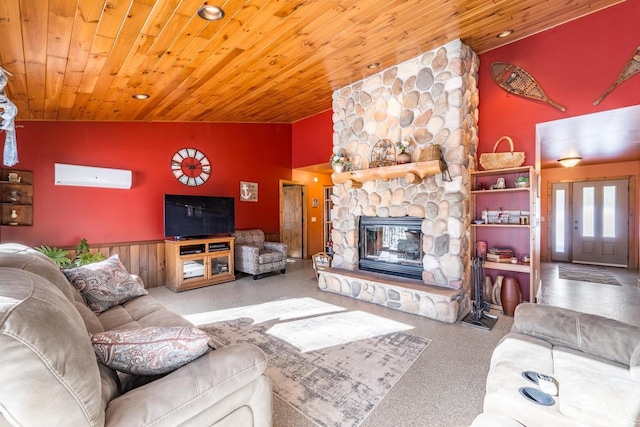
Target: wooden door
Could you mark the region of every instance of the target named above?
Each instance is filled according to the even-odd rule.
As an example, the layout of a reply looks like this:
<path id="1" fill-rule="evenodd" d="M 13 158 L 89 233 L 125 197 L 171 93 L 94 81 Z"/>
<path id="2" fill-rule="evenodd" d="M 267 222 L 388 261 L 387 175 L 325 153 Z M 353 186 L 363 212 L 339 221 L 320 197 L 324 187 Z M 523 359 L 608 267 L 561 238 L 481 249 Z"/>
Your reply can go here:
<path id="1" fill-rule="evenodd" d="M 573 262 L 628 267 L 628 231 L 629 211 L 628 180 L 609 180 L 607 181 L 587 181 L 574 183 L 573 226 Z"/>
<path id="2" fill-rule="evenodd" d="M 303 186 L 299 185 L 284 185 L 282 189 L 283 198 L 282 199 L 282 216 L 283 220 L 282 227 L 282 234 L 281 238 L 282 242 L 288 245 L 288 256 L 292 258 L 303 258 Z"/>

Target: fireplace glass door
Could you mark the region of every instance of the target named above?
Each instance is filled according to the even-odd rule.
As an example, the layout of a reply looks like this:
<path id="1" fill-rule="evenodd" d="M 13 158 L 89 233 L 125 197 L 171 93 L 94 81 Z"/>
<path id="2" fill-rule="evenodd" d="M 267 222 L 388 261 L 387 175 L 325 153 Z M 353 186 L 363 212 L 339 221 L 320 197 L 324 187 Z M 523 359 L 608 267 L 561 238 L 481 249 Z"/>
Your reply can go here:
<path id="1" fill-rule="evenodd" d="M 359 265 L 361 270 L 365 270 L 406 277 L 421 279 L 423 268 L 422 260 L 423 256 L 422 244 L 421 219 L 411 218 L 394 218 L 360 217 L 360 260 Z"/>

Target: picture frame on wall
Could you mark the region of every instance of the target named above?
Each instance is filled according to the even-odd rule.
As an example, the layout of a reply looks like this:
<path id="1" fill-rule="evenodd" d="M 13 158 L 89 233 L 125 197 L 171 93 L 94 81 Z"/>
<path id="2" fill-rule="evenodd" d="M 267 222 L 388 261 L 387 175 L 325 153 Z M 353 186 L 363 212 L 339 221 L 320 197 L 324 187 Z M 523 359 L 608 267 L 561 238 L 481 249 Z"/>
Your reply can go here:
<path id="1" fill-rule="evenodd" d="M 240 201 L 251 202 L 258 202 L 258 183 L 241 181 L 240 184 Z"/>

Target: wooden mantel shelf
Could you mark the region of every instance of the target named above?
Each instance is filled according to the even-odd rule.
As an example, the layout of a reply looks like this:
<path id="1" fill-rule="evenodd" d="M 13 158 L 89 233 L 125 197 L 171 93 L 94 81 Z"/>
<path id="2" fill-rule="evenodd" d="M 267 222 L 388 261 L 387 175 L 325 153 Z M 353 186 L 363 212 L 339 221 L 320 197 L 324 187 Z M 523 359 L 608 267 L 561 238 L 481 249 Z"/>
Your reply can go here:
<path id="1" fill-rule="evenodd" d="M 416 162 L 390 166 L 338 173 L 333 173 L 331 176 L 334 184 L 346 184 L 352 187 L 360 187 L 362 183 L 369 181 L 380 180 L 384 181 L 395 178 L 404 178 L 408 183 L 419 184 L 424 177 L 437 174 L 442 172 L 441 160 L 429 160 L 431 161 Z"/>

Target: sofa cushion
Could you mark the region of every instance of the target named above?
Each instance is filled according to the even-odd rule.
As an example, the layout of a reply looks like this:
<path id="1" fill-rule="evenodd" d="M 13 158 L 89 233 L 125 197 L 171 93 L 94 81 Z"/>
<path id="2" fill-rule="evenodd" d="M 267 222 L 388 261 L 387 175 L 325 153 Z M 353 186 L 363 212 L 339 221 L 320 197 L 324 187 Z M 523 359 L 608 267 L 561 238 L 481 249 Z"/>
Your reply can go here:
<path id="1" fill-rule="evenodd" d="M 203 355 L 208 350 L 210 338 L 206 333 L 194 327 L 187 328 L 183 327 L 166 328 L 162 327 L 149 327 L 149 328 L 115 331 L 107 331 L 93 335 L 91 339 L 92 344 L 99 361 L 110 368 L 123 372 L 140 375 L 148 375 L 165 374 L 178 368 Z"/>
<path id="2" fill-rule="evenodd" d="M 147 292 L 134 277 L 129 274 L 119 259 L 118 255 L 114 255 L 106 260 L 78 267 L 62 270 L 71 283 L 79 290 L 87 304 L 95 313 L 99 314 L 110 308 L 123 303 L 133 298 L 147 294 Z"/>
<path id="3" fill-rule="evenodd" d="M 640 345 L 638 345 L 634 351 L 631 358 L 630 365 L 630 372 L 633 379 L 640 382 Z"/>
<path id="4" fill-rule="evenodd" d="M 0 352 L 2 359 L 0 366 L 0 399 L 3 416 L 15 425 L 42 425 L 46 421 L 46 425 L 103 425 L 106 402 L 102 398 L 103 390 L 97 362 L 84 324 L 73 303 L 66 298 L 60 290 L 40 276 L 14 268 L 0 268 L 2 283 L 0 287 Z"/>
<path id="5" fill-rule="evenodd" d="M 512 331 L 525 334 L 545 340 L 555 345 L 565 346 L 629 366 L 632 354 L 640 342 L 640 328 L 611 319 L 591 314 L 583 313 L 562 308 L 528 303 L 517 305 Z"/>
<path id="6" fill-rule="evenodd" d="M 135 329 L 146 327 L 173 327 L 177 326 L 190 327 L 195 326 L 183 317 L 168 309 L 160 303 L 151 295 L 146 295 L 130 300 L 123 304 L 113 307 L 97 316 L 102 326 L 103 330 Z"/>
<path id="7" fill-rule="evenodd" d="M 283 253 L 274 251 L 263 250 L 259 252 L 258 263 L 261 264 L 268 264 L 276 262 L 282 261 L 284 257 Z"/>
<path id="8" fill-rule="evenodd" d="M 556 346 L 553 350 L 555 377 L 558 381 L 560 410 L 563 415 L 593 427 L 626 426 L 635 426 L 640 425 L 640 383 L 632 379 L 628 368 L 624 365 L 598 358 L 586 353 L 571 349 Z"/>

